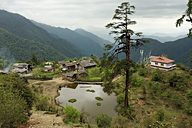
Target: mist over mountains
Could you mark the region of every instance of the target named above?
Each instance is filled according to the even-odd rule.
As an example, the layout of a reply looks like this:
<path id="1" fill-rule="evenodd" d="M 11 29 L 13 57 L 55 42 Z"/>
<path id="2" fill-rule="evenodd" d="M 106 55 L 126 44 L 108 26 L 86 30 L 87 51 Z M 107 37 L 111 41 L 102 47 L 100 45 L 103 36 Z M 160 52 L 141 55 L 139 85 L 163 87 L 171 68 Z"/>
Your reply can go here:
<path id="1" fill-rule="evenodd" d="M 0 10 L 0 48 L 4 48 L 8 49 L 15 58 L 17 60 L 25 61 L 30 59 L 34 55 L 40 59 L 47 60 L 59 60 L 63 59 L 67 57 L 78 57 L 94 55 L 101 57 L 104 51 L 104 44 L 112 43 L 111 42 L 101 38 L 94 34 L 85 30 L 78 28 L 75 30 L 71 30 L 67 28 L 56 27 L 48 25 L 34 21 L 32 21 L 18 14 L 12 13 L 2 10 Z M 146 57 L 150 55 L 166 55 L 170 58 L 175 59 L 177 63 L 182 63 L 186 65 L 190 66 L 190 56 L 192 49 L 192 39 L 188 38 L 184 36 L 174 37 L 155 35 L 148 35 L 144 38 L 149 41 L 139 49 L 132 50 L 132 60 L 139 61 L 141 56 L 140 53 L 140 49 L 144 50 L 144 56 Z"/>

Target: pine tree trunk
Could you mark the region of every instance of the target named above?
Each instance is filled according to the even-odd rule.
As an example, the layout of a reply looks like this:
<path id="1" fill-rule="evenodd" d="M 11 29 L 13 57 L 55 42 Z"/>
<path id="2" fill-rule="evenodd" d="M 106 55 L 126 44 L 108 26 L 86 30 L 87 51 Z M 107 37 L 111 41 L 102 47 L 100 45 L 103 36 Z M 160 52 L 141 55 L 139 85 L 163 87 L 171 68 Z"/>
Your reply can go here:
<path id="1" fill-rule="evenodd" d="M 125 94 L 124 107 L 127 109 L 129 106 L 129 93 L 130 79 L 130 71 L 129 73 L 130 67 L 130 46 L 129 42 L 130 38 L 128 38 L 126 50 L 126 54 L 125 52 L 126 56 L 126 65 L 127 63 L 126 68 L 126 81 L 125 90 Z"/>

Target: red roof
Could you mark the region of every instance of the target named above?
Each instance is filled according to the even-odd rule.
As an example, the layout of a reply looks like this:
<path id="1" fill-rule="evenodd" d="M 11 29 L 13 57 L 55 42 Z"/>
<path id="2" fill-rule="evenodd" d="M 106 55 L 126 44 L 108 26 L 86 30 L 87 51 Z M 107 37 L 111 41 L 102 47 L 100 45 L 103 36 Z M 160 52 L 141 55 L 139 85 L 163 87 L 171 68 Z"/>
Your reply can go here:
<path id="1" fill-rule="evenodd" d="M 163 56 L 151 56 L 150 59 L 150 61 L 155 62 L 166 63 L 166 64 L 175 62 L 175 61 Z"/>

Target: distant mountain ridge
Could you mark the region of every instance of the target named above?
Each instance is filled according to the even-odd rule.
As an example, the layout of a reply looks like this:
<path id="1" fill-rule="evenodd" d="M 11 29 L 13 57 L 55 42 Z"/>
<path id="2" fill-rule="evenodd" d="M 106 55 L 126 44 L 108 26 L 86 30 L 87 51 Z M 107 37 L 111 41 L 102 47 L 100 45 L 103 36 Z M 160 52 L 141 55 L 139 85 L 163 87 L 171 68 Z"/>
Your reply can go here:
<path id="1" fill-rule="evenodd" d="M 99 56 L 101 56 L 103 53 L 104 44 L 110 43 L 110 42 L 82 29 L 71 30 L 66 28 L 55 27 L 31 21 L 24 17 L 18 14 L 11 13 L 0 9 L 0 48 L 7 48 L 13 55 L 17 60 L 29 60 L 34 53 L 38 58 L 48 60 L 60 60 L 66 57 L 76 57 L 89 56 L 93 54 Z M 144 57 L 148 57 L 150 55 L 166 55 L 172 59 L 176 60 L 176 63 L 182 63 L 186 65 L 191 66 L 190 60 L 190 56 L 192 49 L 192 39 L 185 37 L 187 38 L 183 38 L 176 40 L 163 43 L 155 39 L 147 38 L 148 42 L 139 49 L 132 49 L 131 55 L 133 60 L 138 61 L 141 59 L 140 49 L 144 50 Z"/>
<path id="2" fill-rule="evenodd" d="M 81 50 L 86 52 L 86 54 L 91 53 L 101 56 L 103 53 L 104 44 L 110 43 L 110 42 L 99 37 L 93 34 L 82 29 L 77 29 L 74 31 L 67 28 L 56 27 L 40 23 L 33 21 L 32 21 L 34 24 L 42 28 L 51 34 L 55 35 L 70 42 L 75 46 Z"/>

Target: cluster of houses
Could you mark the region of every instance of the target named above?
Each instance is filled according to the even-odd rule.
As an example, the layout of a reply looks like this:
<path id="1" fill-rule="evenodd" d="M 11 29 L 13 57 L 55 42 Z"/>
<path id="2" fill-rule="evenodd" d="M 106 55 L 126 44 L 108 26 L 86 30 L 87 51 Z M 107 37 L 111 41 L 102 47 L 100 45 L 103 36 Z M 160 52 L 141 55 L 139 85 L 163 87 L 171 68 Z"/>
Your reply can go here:
<path id="1" fill-rule="evenodd" d="M 70 78 L 75 78 L 79 76 L 86 75 L 86 69 L 89 68 L 95 67 L 97 66 L 96 62 L 89 58 L 90 59 L 85 59 L 78 61 L 59 61 L 58 63 L 60 67 L 61 71 L 65 77 Z M 167 70 L 165 71 L 173 70 L 176 66 L 175 61 L 164 56 L 150 56 L 149 59 L 149 64 L 152 68 L 156 68 L 162 70 Z M 31 72 L 32 70 L 32 65 L 25 63 L 14 63 L 10 69 L 10 73 L 11 72 L 22 74 L 27 74 Z M 44 62 L 44 67 L 41 69 L 45 72 L 51 72 L 55 71 L 54 63 L 52 62 L 46 62 L 45 64 Z M 2 70 L 0 70 L 0 73 L 4 73 L 4 71 Z"/>
<path id="2" fill-rule="evenodd" d="M 61 65 L 61 69 L 65 77 L 69 78 L 73 78 L 74 79 L 78 77 L 79 76 L 80 76 L 86 75 L 86 69 L 89 68 L 95 67 L 97 66 L 96 62 L 91 59 L 84 59 L 86 60 L 76 61 L 70 61 L 68 62 L 64 61 L 60 61 L 59 64 Z"/>

